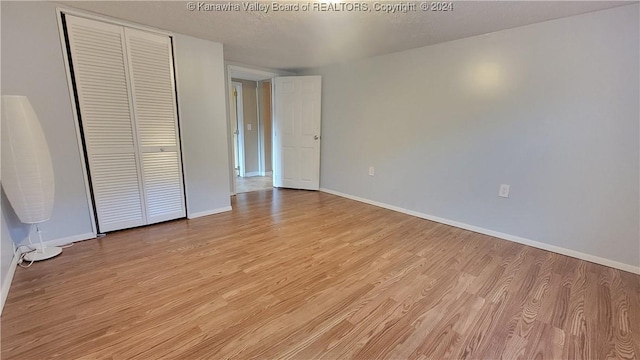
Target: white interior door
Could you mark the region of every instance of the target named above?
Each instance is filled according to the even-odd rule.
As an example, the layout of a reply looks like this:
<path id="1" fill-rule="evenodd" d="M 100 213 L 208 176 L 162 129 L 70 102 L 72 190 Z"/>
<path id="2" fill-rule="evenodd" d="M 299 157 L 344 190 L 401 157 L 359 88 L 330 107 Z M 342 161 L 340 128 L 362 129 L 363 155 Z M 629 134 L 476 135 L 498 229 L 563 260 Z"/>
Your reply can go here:
<path id="1" fill-rule="evenodd" d="M 320 160 L 321 101 L 321 76 L 302 76 L 298 77 L 274 77 L 274 156 L 274 186 L 279 187 L 312 190 L 319 190 Z"/>

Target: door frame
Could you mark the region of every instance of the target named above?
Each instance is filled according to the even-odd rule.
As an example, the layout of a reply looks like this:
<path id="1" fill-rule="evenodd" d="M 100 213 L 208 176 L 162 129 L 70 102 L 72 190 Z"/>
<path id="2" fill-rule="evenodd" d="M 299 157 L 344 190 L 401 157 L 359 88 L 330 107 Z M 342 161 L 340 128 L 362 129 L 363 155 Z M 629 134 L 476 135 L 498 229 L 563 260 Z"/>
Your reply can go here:
<path id="1" fill-rule="evenodd" d="M 255 69 L 239 65 L 227 64 L 225 69 L 227 78 L 226 85 L 227 90 L 226 93 L 228 97 L 227 102 L 227 111 L 228 123 L 227 127 L 228 137 L 229 168 L 230 190 L 230 195 L 236 195 L 236 181 L 234 161 L 233 138 L 232 125 L 231 106 L 233 106 L 233 100 L 230 95 L 233 84 L 232 78 L 241 80 L 258 81 L 269 80 L 281 75 L 279 73 Z M 262 131 L 262 126 L 259 114 L 258 117 L 258 131 Z M 272 108 L 272 119 L 273 117 L 273 106 Z M 273 95 L 272 97 L 272 104 L 273 102 Z"/>
<path id="2" fill-rule="evenodd" d="M 242 83 L 234 81 L 232 81 L 232 88 L 236 93 L 236 99 L 235 104 L 232 98 L 230 106 L 235 107 L 236 123 L 238 133 L 237 136 L 237 149 L 238 157 L 237 161 L 239 167 L 238 172 L 240 177 L 245 177 L 245 165 L 244 142 L 244 131 L 243 94 L 243 90 Z M 233 161 L 232 165 L 234 172 L 234 179 L 235 177 L 235 151 L 232 151 Z M 230 125 L 231 125 L 234 119 L 230 119 Z M 232 143 L 233 141 L 233 135 L 232 137 Z"/>
<path id="3" fill-rule="evenodd" d="M 76 241 L 94 238 L 98 237 L 98 221 L 90 183 L 90 179 L 88 169 L 88 161 L 85 155 L 84 144 L 80 122 L 80 118 L 77 112 L 79 107 L 75 96 L 74 83 L 71 73 L 70 61 L 67 51 L 67 40 L 65 36 L 65 30 L 63 22 L 63 15 L 69 15 L 102 22 L 110 24 L 132 28 L 170 37 L 172 45 L 175 40 L 175 34 L 172 32 L 111 17 L 97 14 L 64 6 L 56 6 L 55 11 L 58 29 L 58 35 L 62 51 L 66 79 L 70 98 L 73 118 L 80 158 L 88 209 L 90 217 L 91 233 L 81 234 Z M 175 55 L 173 59 L 172 75 L 175 89 L 177 95 L 177 80 L 178 76 L 175 66 Z M 176 100 L 177 112 L 176 112 L 178 127 L 179 127 L 181 117 L 180 112 L 180 108 L 177 97 Z M 185 210 L 188 217 L 188 203 L 185 194 Z M 186 185 L 183 171 L 183 188 L 186 192 Z M 181 145 L 182 143 L 182 135 L 179 130 L 179 139 Z"/>
<path id="4" fill-rule="evenodd" d="M 258 146 L 259 153 L 258 154 L 258 163 L 260 176 L 266 176 L 268 172 L 266 169 L 267 168 L 265 143 L 266 136 L 271 136 L 271 152 L 273 153 L 273 96 L 272 87 L 273 79 L 267 79 L 265 80 L 257 81 L 256 95 L 257 99 L 256 102 L 257 104 L 259 129 Z M 263 116 L 263 108 L 266 104 L 262 101 L 263 95 L 263 83 L 269 83 L 269 91 L 270 99 L 269 104 L 271 111 L 271 133 L 267 135 L 265 131 L 265 122 Z M 273 167 L 273 154 L 271 154 L 271 163 L 272 173 Z"/>

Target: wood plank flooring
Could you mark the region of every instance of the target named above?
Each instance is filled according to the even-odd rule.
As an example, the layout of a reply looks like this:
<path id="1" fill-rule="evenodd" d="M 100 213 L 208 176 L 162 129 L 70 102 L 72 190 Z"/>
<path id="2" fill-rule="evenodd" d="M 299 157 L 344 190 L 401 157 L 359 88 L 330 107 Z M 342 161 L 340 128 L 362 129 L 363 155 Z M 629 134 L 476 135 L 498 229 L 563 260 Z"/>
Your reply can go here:
<path id="1" fill-rule="evenodd" d="M 636 359 L 640 353 L 640 276 L 322 193 L 290 190 L 268 190 L 237 195 L 232 212 L 112 233 L 102 239 L 77 243 L 58 257 L 17 271 L 2 317 L 1 359 L 228 359 L 574 359 Z"/>

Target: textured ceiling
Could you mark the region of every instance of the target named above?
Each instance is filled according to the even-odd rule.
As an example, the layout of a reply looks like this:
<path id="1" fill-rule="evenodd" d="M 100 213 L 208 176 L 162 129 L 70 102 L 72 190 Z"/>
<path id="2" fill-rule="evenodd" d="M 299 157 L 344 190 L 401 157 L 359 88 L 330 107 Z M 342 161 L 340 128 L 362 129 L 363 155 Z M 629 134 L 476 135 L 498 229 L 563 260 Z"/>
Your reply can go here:
<path id="1" fill-rule="evenodd" d="M 389 13 L 375 10 L 373 2 L 367 2 L 367 7 L 372 11 L 272 11 L 230 11 L 202 10 L 189 11 L 189 2 L 159 1 L 72 1 L 63 3 L 68 6 L 175 32 L 223 43 L 226 60 L 252 65 L 285 70 L 296 70 L 321 66 L 339 62 L 400 51 L 558 18 L 630 4 L 629 2 L 563 1 L 552 2 L 542 1 L 486 1 L 454 2 L 452 11 L 442 12 L 424 11 L 420 9 L 420 2 L 416 2 L 416 11 Z M 217 4 L 237 4 L 242 8 L 243 2 L 204 1 L 193 3 L 205 7 Z M 338 8 L 351 5 L 343 3 L 334 5 Z M 387 5 L 399 2 L 378 2 Z M 273 4 L 267 1 L 260 4 L 267 5 Z M 298 4 L 308 4 L 305 0 Z"/>

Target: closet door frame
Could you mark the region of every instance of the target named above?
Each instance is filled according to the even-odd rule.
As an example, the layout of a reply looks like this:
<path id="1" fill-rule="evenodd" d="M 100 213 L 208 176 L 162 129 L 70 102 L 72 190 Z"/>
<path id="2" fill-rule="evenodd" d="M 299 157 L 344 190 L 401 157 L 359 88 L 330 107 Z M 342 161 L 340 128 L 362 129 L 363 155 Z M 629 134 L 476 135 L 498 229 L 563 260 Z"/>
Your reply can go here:
<path id="1" fill-rule="evenodd" d="M 187 187 L 186 176 L 184 169 L 182 155 L 182 133 L 180 130 L 180 122 L 181 116 L 178 102 L 179 96 L 176 84 L 178 75 L 175 69 L 175 58 L 173 54 L 174 33 L 109 17 L 96 15 L 91 13 L 62 6 L 57 6 L 56 12 L 60 42 L 67 81 L 68 89 L 71 101 L 72 111 L 79 153 L 80 157 L 88 209 L 89 210 L 91 229 L 91 235 L 87 234 L 78 237 L 77 241 L 98 237 L 98 221 L 91 189 L 88 167 L 88 160 L 85 154 L 84 140 L 80 125 L 80 119 L 78 113 L 79 106 L 75 91 L 75 87 L 71 71 L 70 62 L 67 50 L 68 43 L 65 33 L 65 29 L 63 19 L 64 15 L 69 15 L 114 25 L 122 26 L 166 36 L 170 38 L 172 57 L 171 66 L 172 74 L 171 74 L 174 87 L 174 95 L 176 111 L 176 126 L 178 129 L 177 135 L 179 154 L 179 160 L 181 168 L 184 197 L 184 205 L 186 214 L 188 214 L 188 204 L 186 196 Z M 137 124 L 134 129 L 137 133 Z M 132 102 L 132 95 L 130 92 L 130 98 Z M 127 76 L 129 76 L 128 69 L 127 70 Z"/>

